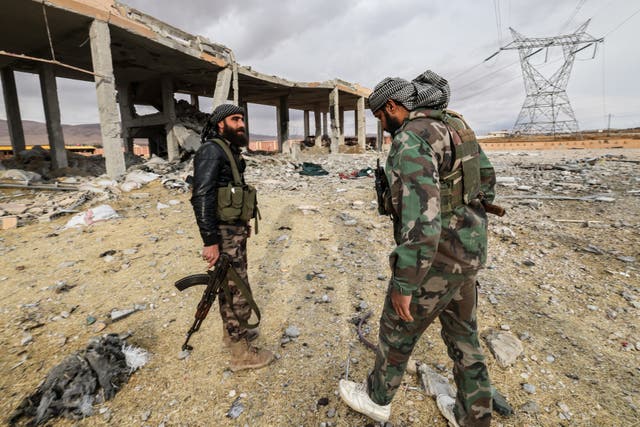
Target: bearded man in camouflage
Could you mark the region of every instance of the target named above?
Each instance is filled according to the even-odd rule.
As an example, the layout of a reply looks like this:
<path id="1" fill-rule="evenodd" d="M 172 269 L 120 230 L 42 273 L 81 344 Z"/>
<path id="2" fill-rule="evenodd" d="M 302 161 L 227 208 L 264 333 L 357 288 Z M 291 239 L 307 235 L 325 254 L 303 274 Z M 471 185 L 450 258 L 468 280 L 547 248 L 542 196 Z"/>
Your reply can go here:
<path id="1" fill-rule="evenodd" d="M 457 388 L 456 399 L 443 395 L 437 396 L 437 405 L 452 426 L 488 426 L 491 420 L 492 392 L 484 357 L 479 343 L 476 316 L 476 275 L 486 260 L 487 236 L 487 219 L 482 200 L 490 203 L 494 199 L 495 174 L 490 162 L 479 146 L 473 132 L 459 114 L 446 109 L 450 94 L 447 81 L 430 70 L 410 82 L 399 78 L 386 78 L 376 86 L 369 99 L 370 108 L 385 129 L 394 136 L 385 169 L 390 191 L 386 211 L 392 216 L 397 247 L 390 255 L 391 278 L 381 318 L 375 365 L 364 385 L 341 379 L 339 386 L 341 397 L 353 409 L 381 422 L 387 421 L 390 415 L 390 404 L 400 384 L 410 356 L 418 339 L 437 316 L 442 326 L 441 334 L 454 365 L 453 371 Z"/>

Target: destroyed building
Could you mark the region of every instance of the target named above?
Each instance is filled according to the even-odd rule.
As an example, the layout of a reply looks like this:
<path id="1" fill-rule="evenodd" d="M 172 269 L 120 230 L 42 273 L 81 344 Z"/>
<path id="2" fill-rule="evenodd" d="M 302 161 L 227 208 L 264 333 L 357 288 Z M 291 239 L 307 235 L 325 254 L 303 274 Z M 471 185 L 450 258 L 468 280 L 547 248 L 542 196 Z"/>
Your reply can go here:
<path id="1" fill-rule="evenodd" d="M 14 75 L 15 71 L 39 74 L 51 156 L 52 168 L 64 168 L 69 165 L 61 123 L 56 77 L 95 82 L 107 175 L 114 177 L 121 176 L 125 171 L 125 158 L 123 152 L 133 152 L 133 138 L 148 138 L 151 154 L 164 155 L 170 160 L 178 159 L 180 152 L 179 143 L 187 139 L 188 122 L 198 118 L 188 107 L 175 101 L 174 94 L 190 95 L 192 110 L 199 111 L 199 97 L 212 97 L 214 107 L 227 101 L 246 107 L 248 103 L 276 106 L 277 138 L 278 151 L 282 151 L 289 138 L 289 109 L 304 111 L 304 139 L 314 138 L 318 144 L 325 134 L 331 138 L 331 152 L 337 152 L 344 141 L 344 111 L 354 111 L 357 143 L 363 150 L 365 145 L 365 108 L 370 89 L 337 79 L 323 82 L 295 82 L 264 74 L 238 64 L 233 51 L 229 48 L 171 26 L 114 0 L 5 0 L 0 18 L 0 72 L 13 154 L 26 148 Z M 151 106 L 158 112 L 142 115 L 135 106 Z M 310 125 L 311 111 L 315 122 L 313 134 Z M 250 130 L 251 116 L 246 116 L 246 128 Z"/>

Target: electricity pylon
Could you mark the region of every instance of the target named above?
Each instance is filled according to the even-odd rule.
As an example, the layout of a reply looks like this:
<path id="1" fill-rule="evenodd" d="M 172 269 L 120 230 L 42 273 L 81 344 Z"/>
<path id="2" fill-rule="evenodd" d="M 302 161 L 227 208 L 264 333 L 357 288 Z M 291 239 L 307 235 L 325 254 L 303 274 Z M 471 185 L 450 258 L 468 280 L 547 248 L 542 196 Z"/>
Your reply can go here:
<path id="1" fill-rule="evenodd" d="M 510 27 L 514 41 L 499 50 L 518 50 L 521 64 L 526 94 L 525 100 L 513 129 L 514 134 L 542 134 L 579 133 L 578 124 L 567 94 L 566 89 L 576 53 L 605 40 L 603 38 L 597 39 L 585 32 L 590 20 L 586 20 L 574 33 L 555 37 L 527 38 Z M 564 63 L 551 77 L 547 78 L 532 65 L 529 60 L 534 55 L 543 50 L 547 49 L 546 55 L 548 59 L 548 50 L 553 47 L 562 47 L 564 59 Z M 593 60 L 596 51 L 594 46 Z"/>

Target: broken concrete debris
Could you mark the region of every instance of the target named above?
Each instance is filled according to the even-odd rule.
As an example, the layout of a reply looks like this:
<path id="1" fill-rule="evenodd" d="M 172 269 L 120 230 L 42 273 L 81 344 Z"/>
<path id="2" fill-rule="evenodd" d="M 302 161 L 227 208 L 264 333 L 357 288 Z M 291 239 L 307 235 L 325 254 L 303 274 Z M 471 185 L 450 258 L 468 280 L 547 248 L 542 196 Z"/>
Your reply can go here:
<path id="1" fill-rule="evenodd" d="M 512 365 L 523 352 L 524 350 L 523 346 L 520 340 L 510 333 L 502 331 L 489 331 L 485 338 L 491 352 L 494 356 L 501 367 L 505 368 Z"/>
<path id="2" fill-rule="evenodd" d="M 111 321 L 117 321 L 125 318 L 138 311 L 145 310 L 147 305 L 143 305 L 135 304 L 134 307 L 126 309 L 113 309 L 110 313 L 110 317 Z"/>
<path id="3" fill-rule="evenodd" d="M 63 228 L 65 229 L 82 226 L 89 226 L 99 222 L 106 221 L 111 219 L 120 218 L 119 214 L 109 205 L 100 205 L 76 215 L 69 220 Z"/>

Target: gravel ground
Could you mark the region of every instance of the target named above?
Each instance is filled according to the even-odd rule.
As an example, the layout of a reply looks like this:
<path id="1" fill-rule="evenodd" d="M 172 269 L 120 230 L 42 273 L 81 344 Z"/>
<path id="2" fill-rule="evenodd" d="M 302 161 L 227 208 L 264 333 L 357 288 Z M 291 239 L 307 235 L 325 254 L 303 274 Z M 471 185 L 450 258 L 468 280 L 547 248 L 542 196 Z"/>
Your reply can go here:
<path id="1" fill-rule="evenodd" d="M 377 341 L 377 323 L 389 275 L 387 257 L 393 245 L 389 220 L 376 214 L 372 178 L 340 179 L 337 174 L 374 166 L 375 154 L 329 156 L 303 153 L 301 160 L 322 164 L 331 174 L 321 177 L 302 177 L 285 157 L 251 157 L 248 179 L 260 188 L 260 232 L 249 241 L 249 278 L 263 315 L 258 343 L 277 352 L 277 362 L 257 372 L 230 373 L 227 352 L 221 345 L 221 327 L 216 307 L 190 341 L 196 349 L 185 359 L 179 359 L 180 348 L 200 297 L 200 288 L 179 293 L 172 285 L 180 277 L 205 271 L 199 252 L 201 244 L 186 193 L 165 189 L 158 181 L 107 201 L 122 217 L 83 228 L 62 230 L 69 216 L 1 232 L 0 296 L 0 342 L 5 349 L 0 356 L 0 405 L 4 420 L 65 356 L 85 347 L 90 337 L 105 333 L 132 332 L 129 342 L 151 352 L 151 362 L 136 372 L 113 399 L 95 407 L 95 416 L 79 421 L 56 419 L 51 425 L 229 426 L 351 426 L 371 423 L 338 400 L 337 385 L 350 358 L 350 379 L 362 380 L 373 363 L 373 353 L 359 343 L 351 319 L 363 309 L 375 312 L 365 328 L 370 340 Z M 492 379 L 517 412 L 509 418 L 496 415 L 494 425 L 513 426 L 637 426 L 640 401 L 640 274 L 640 150 L 489 152 L 500 178 L 497 203 L 508 209 L 505 218 L 490 217 L 489 266 L 480 273 L 479 327 L 483 337 L 496 330 L 515 335 L 525 350 L 510 367 L 500 367 L 483 339 Z M 391 424 L 398 426 L 446 425 L 433 400 L 420 390 L 418 378 L 408 375 L 392 406 Z M 417 345 L 414 357 L 447 376 L 452 369 L 435 322 Z M 30 190 L 2 190 L 2 195 L 17 203 L 36 197 Z M 142 309 L 121 320 L 110 322 L 110 311 L 137 306 Z M 235 400 L 244 407 L 236 420 L 225 416 Z M 285 329 L 294 326 L 301 332 L 297 338 L 283 339 Z"/>

